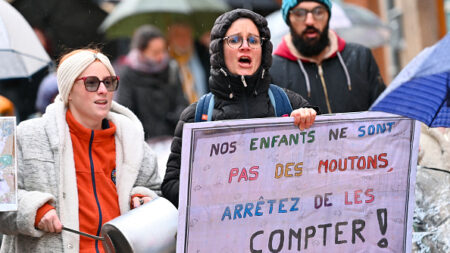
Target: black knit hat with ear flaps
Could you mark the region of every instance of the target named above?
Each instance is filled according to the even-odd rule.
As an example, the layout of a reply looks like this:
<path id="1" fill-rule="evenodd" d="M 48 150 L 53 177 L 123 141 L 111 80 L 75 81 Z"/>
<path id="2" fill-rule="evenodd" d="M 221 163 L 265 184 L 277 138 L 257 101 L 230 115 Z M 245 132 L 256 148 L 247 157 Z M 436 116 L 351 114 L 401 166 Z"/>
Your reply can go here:
<path id="1" fill-rule="evenodd" d="M 240 18 L 248 18 L 252 20 L 258 29 L 261 38 L 266 38 L 262 45 L 262 52 L 261 65 L 267 72 L 272 63 L 272 52 L 273 46 L 270 40 L 271 35 L 267 23 L 266 19 L 262 16 L 252 11 L 245 9 L 236 9 L 231 11 L 230 11 L 223 14 L 217 18 L 211 31 L 210 53 L 211 73 L 218 71 L 220 68 L 227 69 L 224 61 L 223 42 L 224 44 L 223 38 L 233 22 Z"/>

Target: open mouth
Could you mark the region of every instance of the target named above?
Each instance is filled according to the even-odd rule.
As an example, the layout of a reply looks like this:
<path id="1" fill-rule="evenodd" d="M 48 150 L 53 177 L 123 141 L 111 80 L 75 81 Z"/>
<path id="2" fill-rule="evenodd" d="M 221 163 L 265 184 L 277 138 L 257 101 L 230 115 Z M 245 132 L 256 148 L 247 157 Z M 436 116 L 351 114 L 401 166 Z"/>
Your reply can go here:
<path id="1" fill-rule="evenodd" d="M 250 58 L 246 56 L 241 56 L 238 61 L 240 62 L 238 63 L 246 64 L 250 65 L 251 63 L 251 58 Z"/>
<path id="2" fill-rule="evenodd" d="M 97 104 L 98 104 L 102 105 L 107 104 L 107 100 L 98 100 L 94 102 Z"/>
<path id="3" fill-rule="evenodd" d="M 303 32 L 304 35 L 309 38 L 316 37 L 319 35 L 319 31 L 317 29 L 313 28 L 309 28 Z"/>

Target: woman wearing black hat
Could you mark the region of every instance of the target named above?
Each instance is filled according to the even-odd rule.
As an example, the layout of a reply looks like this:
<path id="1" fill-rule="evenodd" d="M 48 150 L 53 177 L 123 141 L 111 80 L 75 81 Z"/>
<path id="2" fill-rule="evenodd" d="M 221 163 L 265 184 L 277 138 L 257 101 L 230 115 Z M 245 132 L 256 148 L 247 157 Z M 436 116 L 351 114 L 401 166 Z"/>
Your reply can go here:
<path id="1" fill-rule="evenodd" d="M 268 71 L 272 62 L 272 44 L 270 40 L 270 33 L 265 18 L 258 14 L 245 9 L 236 9 L 222 15 L 216 20 L 211 32 L 211 42 L 210 47 L 211 59 L 211 66 L 209 82 L 209 87 L 215 98 L 212 120 L 244 119 L 253 118 L 273 117 L 275 113 L 268 94 L 271 79 Z M 178 207 L 179 182 L 181 158 L 182 130 L 185 122 L 194 122 L 196 107 L 197 103 L 193 103 L 184 110 L 177 125 L 165 176 L 162 186 L 163 195 Z M 290 116 L 295 118 L 295 123 L 301 129 L 309 128 L 314 122 L 318 109 L 309 105 L 307 101 L 297 94 L 288 90 L 284 90 L 290 101 L 293 110 Z"/>

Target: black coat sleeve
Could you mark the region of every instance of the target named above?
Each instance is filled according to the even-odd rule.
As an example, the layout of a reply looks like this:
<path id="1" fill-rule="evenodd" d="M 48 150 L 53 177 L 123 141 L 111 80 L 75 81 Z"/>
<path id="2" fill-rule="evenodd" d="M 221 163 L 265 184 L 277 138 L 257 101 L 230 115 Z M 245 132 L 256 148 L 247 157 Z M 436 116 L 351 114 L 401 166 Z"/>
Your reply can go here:
<path id="1" fill-rule="evenodd" d="M 321 114 L 319 107 L 314 105 L 308 104 L 310 103 L 299 94 L 288 89 L 283 88 L 283 89 L 286 93 L 291 103 L 293 111 L 294 110 L 301 108 L 310 108 L 314 109 L 317 113 L 317 115 Z"/>
<path id="2" fill-rule="evenodd" d="M 184 123 L 189 123 L 194 122 L 196 103 L 194 103 L 189 106 L 183 111 L 177 124 L 171 146 L 171 152 L 168 159 L 166 171 L 164 179 L 162 183 L 161 188 L 163 196 L 174 204 L 178 209 L 179 191 L 179 186 L 181 163 L 182 139 L 182 135 Z"/>

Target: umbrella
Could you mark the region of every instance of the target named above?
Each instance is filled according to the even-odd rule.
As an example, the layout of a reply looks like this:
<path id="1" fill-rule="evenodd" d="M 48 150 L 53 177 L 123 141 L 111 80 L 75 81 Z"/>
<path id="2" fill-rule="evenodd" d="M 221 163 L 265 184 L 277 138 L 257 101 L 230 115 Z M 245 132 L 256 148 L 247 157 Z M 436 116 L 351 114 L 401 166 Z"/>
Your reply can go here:
<path id="1" fill-rule="evenodd" d="M 340 3 L 333 2 L 331 13 L 332 13 L 329 25 L 331 29 L 348 42 L 352 42 L 361 44 L 370 48 L 374 48 L 389 43 L 390 31 L 388 26 L 383 24 L 383 22 L 371 11 L 365 8 L 350 4 Z M 282 18 L 281 11 L 276 11 L 266 17 L 272 34 L 272 38 L 271 40 L 274 45 L 274 49 L 280 42 L 285 34 L 289 33 L 289 28 Z"/>
<path id="2" fill-rule="evenodd" d="M 401 115 L 421 121 L 431 127 L 450 127 L 450 85 L 449 81 L 450 77 L 450 34 L 448 34 L 433 46 L 425 49 L 416 56 L 397 76 L 383 93 L 379 97 L 374 103 L 370 109 L 374 111 L 382 111 Z"/>
<path id="3" fill-rule="evenodd" d="M 279 6 L 277 2 L 273 0 L 224 0 L 234 8 L 258 9 L 269 9 L 274 10 L 279 9 Z"/>
<path id="4" fill-rule="evenodd" d="M 280 5 L 274 0 L 225 0 L 233 9 L 238 8 L 242 8 L 251 10 L 256 12 L 264 16 L 271 13 L 280 8 Z"/>
<path id="5" fill-rule="evenodd" d="M 48 43 L 48 52 L 53 59 L 55 59 L 66 53 L 68 49 L 73 49 L 83 47 L 90 45 L 97 45 L 104 42 L 102 35 L 98 33 L 98 28 L 101 23 L 106 17 L 107 13 L 99 7 L 98 0 L 13 0 L 12 4 L 24 17 L 33 28 L 38 28 L 43 32 Z M 112 45 L 106 45 L 103 49 L 106 53 L 113 54 Z"/>
<path id="6" fill-rule="evenodd" d="M 389 43 L 391 31 L 388 25 L 385 25 L 377 15 L 368 9 L 356 5 L 350 4 L 346 4 L 342 3 L 341 6 L 343 11 L 352 24 L 348 27 L 336 27 L 335 31 L 343 38 L 348 41 L 357 43 L 362 44 L 370 48 L 375 48 Z"/>
<path id="7" fill-rule="evenodd" d="M 8 3 L 4 0 L 0 0 L 0 79 L 27 78 L 39 70 L 49 65 L 51 60 L 31 27 L 20 13 Z"/>
<path id="8" fill-rule="evenodd" d="M 128 0 L 126 1 L 121 1 L 107 17 L 100 26 L 100 31 L 106 32 L 106 36 L 110 39 L 122 37 L 130 37 L 136 28 L 144 24 L 152 24 L 158 27 L 165 32 L 168 26 L 175 22 L 180 22 L 191 23 L 197 36 L 206 31 L 210 30 L 216 18 L 221 14 L 229 9 L 227 4 L 219 0 L 164 0 L 160 1 L 156 0 Z"/>

